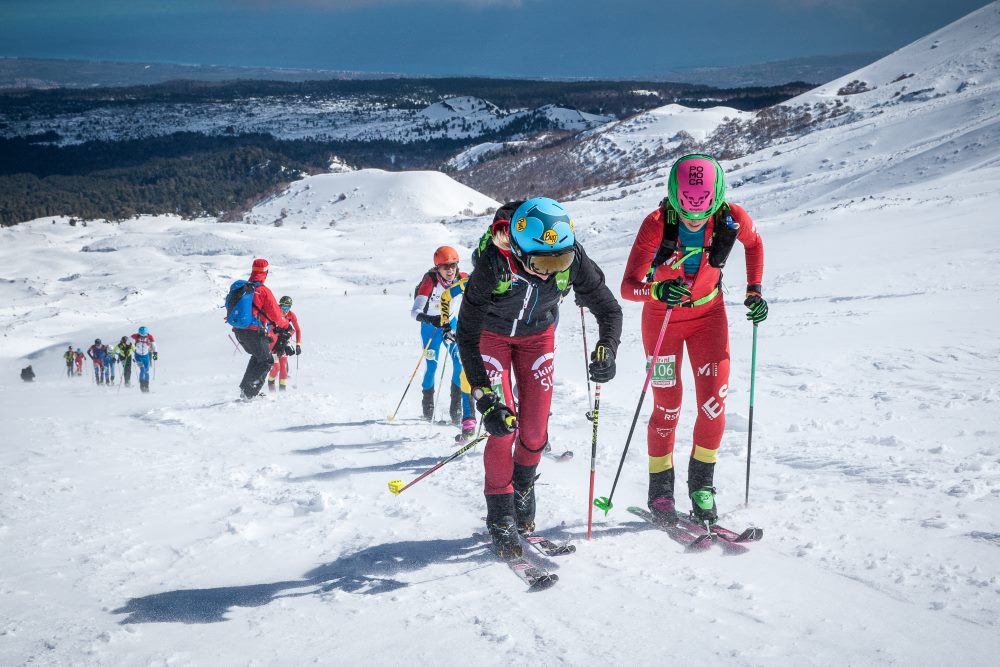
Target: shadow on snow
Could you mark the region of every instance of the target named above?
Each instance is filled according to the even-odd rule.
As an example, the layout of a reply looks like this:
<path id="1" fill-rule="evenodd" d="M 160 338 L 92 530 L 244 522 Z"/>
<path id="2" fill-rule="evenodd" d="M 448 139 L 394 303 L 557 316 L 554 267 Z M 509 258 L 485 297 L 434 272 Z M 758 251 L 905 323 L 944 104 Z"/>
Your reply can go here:
<path id="1" fill-rule="evenodd" d="M 164 622 L 185 623 L 212 623 L 225 621 L 227 612 L 234 607 L 258 607 L 281 598 L 320 594 L 335 590 L 366 595 L 377 595 L 391 592 L 419 582 L 405 582 L 394 578 L 397 574 L 418 570 L 436 563 L 488 565 L 495 562 L 484 542 L 473 538 L 447 540 L 405 541 L 375 546 L 344 556 L 307 572 L 302 579 L 259 584 L 202 589 L 176 590 L 134 598 L 111 613 L 128 615 L 120 624 Z"/>

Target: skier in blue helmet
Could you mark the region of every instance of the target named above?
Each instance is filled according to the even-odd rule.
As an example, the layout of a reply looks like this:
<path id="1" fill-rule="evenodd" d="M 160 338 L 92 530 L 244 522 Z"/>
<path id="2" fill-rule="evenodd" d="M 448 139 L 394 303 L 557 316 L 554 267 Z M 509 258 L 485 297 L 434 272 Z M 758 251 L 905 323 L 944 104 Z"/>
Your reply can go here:
<path id="1" fill-rule="evenodd" d="M 498 210 L 491 227 L 474 254 L 475 267 L 469 277 L 458 320 L 457 339 L 462 362 L 485 428 L 490 434 L 484 453 L 487 524 L 497 556 L 507 559 L 521 555 L 520 534 L 529 534 L 535 529 L 535 481 L 537 467 L 548 440 L 548 420 L 554 385 L 554 333 L 560 302 L 573 289 L 579 304 L 590 309 L 599 323 L 599 340 L 591 356 L 590 379 L 603 384 L 615 375 L 615 355 L 620 339 L 623 315 L 619 304 L 605 283 L 604 274 L 575 239 L 573 218 L 561 204 L 549 198 L 540 197 L 506 204 Z M 517 405 L 512 394 L 512 378 L 520 389 Z"/>

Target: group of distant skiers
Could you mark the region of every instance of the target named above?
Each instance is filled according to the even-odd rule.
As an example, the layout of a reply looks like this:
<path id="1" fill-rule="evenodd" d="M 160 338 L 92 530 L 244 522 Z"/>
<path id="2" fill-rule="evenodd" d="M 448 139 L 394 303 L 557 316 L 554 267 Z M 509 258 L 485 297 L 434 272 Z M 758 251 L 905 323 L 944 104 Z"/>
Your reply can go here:
<path id="1" fill-rule="evenodd" d="M 136 332 L 130 336 L 122 336 L 118 342 L 110 345 L 104 343 L 97 337 L 85 353 L 81 348 L 69 345 L 63 356 L 66 366 L 67 377 L 82 376 L 85 362 L 88 357 L 93 365 L 94 380 L 97 385 L 116 386 L 116 368 L 119 363 L 122 367 L 121 379 L 126 387 L 130 387 L 133 363 L 138 366 L 140 391 L 149 392 L 150 368 L 158 358 L 155 340 L 146 326 L 140 326 Z"/>
<path id="2" fill-rule="evenodd" d="M 475 406 L 489 435 L 484 451 L 486 520 L 496 554 L 505 559 L 522 555 L 519 536 L 534 531 L 536 469 L 548 443 L 548 421 L 554 388 L 554 350 L 560 303 L 574 289 L 577 304 L 592 311 L 600 329 L 588 366 L 589 380 L 599 384 L 614 379 L 623 321 L 621 306 L 605 282 L 605 275 L 576 239 L 572 217 L 561 204 L 544 196 L 502 205 L 472 255 L 472 273 L 460 272 L 458 251 L 443 245 L 433 255 L 434 266 L 424 274 L 415 291 L 410 315 L 419 322 L 425 369 L 421 384 L 423 418 L 433 420 L 438 363 L 452 362 L 449 417 L 461 430 L 460 440 L 467 442 L 476 436 Z M 765 320 L 769 309 L 762 295 L 763 244 L 750 217 L 742 207 L 726 202 L 724 171 L 712 156 L 692 153 L 677 160 L 670 171 L 666 198 L 641 222 L 625 268 L 620 293 L 623 299 L 644 303 L 640 326 L 655 406 L 647 424 L 648 506 L 657 522 L 676 524 L 674 448 L 682 395 L 680 372 L 685 347 L 692 366 L 698 407 L 687 471 L 687 490 L 694 518 L 709 525 L 718 519 L 714 471 L 724 429 L 730 366 L 728 325 L 720 274 L 736 241 L 743 245 L 746 259 L 746 318 L 755 325 Z M 270 386 L 279 371 L 283 388 L 288 355 L 301 353 L 301 331 L 287 296 L 277 301 L 266 285 L 268 261 L 256 258 L 248 280 L 234 283 L 226 300 L 227 318 L 239 343 L 251 356 L 240 386 L 244 399 L 257 396 L 270 370 Z"/>

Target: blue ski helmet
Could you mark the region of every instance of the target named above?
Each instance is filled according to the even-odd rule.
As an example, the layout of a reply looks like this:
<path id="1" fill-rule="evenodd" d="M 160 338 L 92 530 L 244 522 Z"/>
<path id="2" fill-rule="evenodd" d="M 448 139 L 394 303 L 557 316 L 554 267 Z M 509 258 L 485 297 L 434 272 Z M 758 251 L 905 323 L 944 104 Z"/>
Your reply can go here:
<path id="1" fill-rule="evenodd" d="M 550 198 L 539 197 L 526 200 L 514 212 L 510 221 L 511 248 L 514 255 L 525 266 L 538 273 L 551 274 L 568 269 L 574 258 L 575 235 L 572 218 L 563 206 Z"/>
<path id="2" fill-rule="evenodd" d="M 148 330 L 146 326 L 140 326 L 138 329 L 138 334 L 141 336 L 145 336 L 148 334 Z"/>

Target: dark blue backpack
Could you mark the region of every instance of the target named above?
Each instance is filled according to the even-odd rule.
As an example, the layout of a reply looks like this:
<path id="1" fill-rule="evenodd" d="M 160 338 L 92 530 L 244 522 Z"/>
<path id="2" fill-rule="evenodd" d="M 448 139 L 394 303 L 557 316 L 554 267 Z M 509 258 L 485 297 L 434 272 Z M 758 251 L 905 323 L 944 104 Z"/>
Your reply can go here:
<path id="1" fill-rule="evenodd" d="M 252 325 L 259 325 L 260 323 L 253 315 L 253 303 L 255 288 L 261 284 L 255 281 L 237 280 L 231 286 L 226 298 L 224 305 L 227 311 L 226 320 L 227 324 L 238 329 L 247 328 Z"/>

